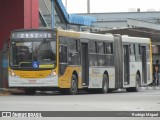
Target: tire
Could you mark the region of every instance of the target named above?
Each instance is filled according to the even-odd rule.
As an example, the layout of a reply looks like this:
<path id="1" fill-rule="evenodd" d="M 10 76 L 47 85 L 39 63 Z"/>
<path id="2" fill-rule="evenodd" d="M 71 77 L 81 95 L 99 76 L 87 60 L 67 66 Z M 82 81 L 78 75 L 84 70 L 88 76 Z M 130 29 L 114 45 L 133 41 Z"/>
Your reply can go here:
<path id="1" fill-rule="evenodd" d="M 140 86 L 140 77 L 137 73 L 136 78 L 136 86 L 135 87 L 127 88 L 126 89 L 127 92 L 139 92 Z"/>
<path id="2" fill-rule="evenodd" d="M 36 91 L 35 89 L 31 89 L 27 88 L 26 90 L 25 88 L 25 94 L 28 95 L 33 95 L 37 92 Z"/>
<path id="3" fill-rule="evenodd" d="M 107 93 L 111 93 L 115 90 L 117 89 L 108 89 Z"/>
<path id="4" fill-rule="evenodd" d="M 75 95 L 77 92 L 78 88 L 77 77 L 74 75 L 72 75 L 71 84 L 71 88 L 68 89 L 68 94 L 73 95 Z"/>
<path id="5" fill-rule="evenodd" d="M 133 88 L 133 92 L 139 92 L 140 86 L 140 78 L 138 74 L 136 76 L 136 87 Z"/>
<path id="6" fill-rule="evenodd" d="M 109 85 L 109 81 L 107 75 L 105 74 L 104 73 L 103 78 L 102 87 L 101 92 L 104 94 L 108 92 Z"/>
<path id="7" fill-rule="evenodd" d="M 132 89 L 133 88 L 126 88 L 126 91 L 129 92 L 133 92 Z"/>
<path id="8" fill-rule="evenodd" d="M 59 89 L 59 91 L 62 95 L 66 95 L 67 93 L 67 89 L 61 89 L 63 88 Z"/>
<path id="9" fill-rule="evenodd" d="M 77 77 L 74 75 L 72 75 L 71 82 L 71 87 L 66 89 L 67 88 L 60 88 L 59 91 L 62 95 L 75 95 L 77 92 L 78 88 L 77 85 L 78 87 L 77 81 Z"/>

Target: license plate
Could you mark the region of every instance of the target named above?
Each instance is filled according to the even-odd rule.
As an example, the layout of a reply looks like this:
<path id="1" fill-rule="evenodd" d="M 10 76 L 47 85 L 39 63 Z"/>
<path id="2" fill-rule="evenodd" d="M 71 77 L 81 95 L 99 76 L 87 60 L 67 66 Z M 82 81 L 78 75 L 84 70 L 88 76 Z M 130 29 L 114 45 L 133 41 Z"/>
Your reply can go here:
<path id="1" fill-rule="evenodd" d="M 34 80 L 29 80 L 29 83 L 36 83 L 38 81 Z"/>

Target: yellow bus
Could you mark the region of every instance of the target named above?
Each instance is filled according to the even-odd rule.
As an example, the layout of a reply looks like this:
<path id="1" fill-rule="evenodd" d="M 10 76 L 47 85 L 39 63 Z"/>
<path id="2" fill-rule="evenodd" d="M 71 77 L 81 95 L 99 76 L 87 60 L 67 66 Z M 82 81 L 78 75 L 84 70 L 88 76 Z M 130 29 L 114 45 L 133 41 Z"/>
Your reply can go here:
<path id="1" fill-rule="evenodd" d="M 132 37 L 126 36 L 107 34 L 103 35 L 91 33 L 80 32 L 64 30 L 38 29 L 29 29 L 27 30 L 16 30 L 12 31 L 11 36 L 9 52 L 9 87 L 14 88 L 23 88 L 26 94 L 35 94 L 36 90 L 59 90 L 60 93 L 65 94 L 76 94 L 78 90 L 83 90 L 81 89 L 90 90 L 95 89 L 101 91 L 102 93 L 106 93 L 120 88 L 124 88 L 128 91 L 138 91 L 140 86 L 146 85 L 152 82 L 152 61 L 151 40 L 147 38 Z"/>

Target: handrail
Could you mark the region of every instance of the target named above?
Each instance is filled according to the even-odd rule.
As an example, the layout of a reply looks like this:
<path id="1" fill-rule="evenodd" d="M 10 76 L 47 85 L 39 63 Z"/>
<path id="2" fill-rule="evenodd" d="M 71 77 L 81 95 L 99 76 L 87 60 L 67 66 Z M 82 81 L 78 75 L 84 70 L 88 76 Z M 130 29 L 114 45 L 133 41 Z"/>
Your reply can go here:
<path id="1" fill-rule="evenodd" d="M 51 13 L 47 6 L 46 2 L 45 1 L 47 0 L 43 0 L 44 4 L 46 7 L 50 15 L 51 15 Z"/>
<path id="2" fill-rule="evenodd" d="M 45 27 L 50 27 L 47 22 L 45 17 L 43 16 L 46 15 L 47 15 L 51 17 L 52 19 L 52 15 L 51 12 L 48 7 L 46 1 L 47 0 L 42 0 L 38 1 L 40 2 L 40 7 L 39 12 L 44 24 L 47 26 Z M 57 28 L 58 28 L 58 25 L 54 19 L 54 22 Z M 42 12 L 44 11 L 45 13 Z M 43 10 L 44 8 L 45 10 Z"/>
<path id="3" fill-rule="evenodd" d="M 42 20 L 46 27 L 48 27 L 48 25 L 43 15 L 42 14 L 41 10 L 39 8 L 39 13 L 42 18 Z"/>

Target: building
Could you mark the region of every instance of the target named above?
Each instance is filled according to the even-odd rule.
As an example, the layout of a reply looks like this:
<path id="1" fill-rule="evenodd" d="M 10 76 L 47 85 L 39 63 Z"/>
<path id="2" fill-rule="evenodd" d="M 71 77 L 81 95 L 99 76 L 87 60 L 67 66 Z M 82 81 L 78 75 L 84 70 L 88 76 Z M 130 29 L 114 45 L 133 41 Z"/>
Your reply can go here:
<path id="1" fill-rule="evenodd" d="M 155 60 L 158 59 L 160 60 L 160 11 L 142 12 L 141 13 L 139 9 L 137 12 L 126 12 L 108 13 L 93 13 L 79 14 L 82 15 L 95 17 L 97 21 L 92 24 L 92 27 L 88 27 L 84 26 L 82 27 L 82 31 L 89 31 L 103 34 L 108 33 L 118 34 L 125 35 L 141 37 L 144 37 L 151 38 L 153 47 L 153 63 L 155 63 Z"/>

